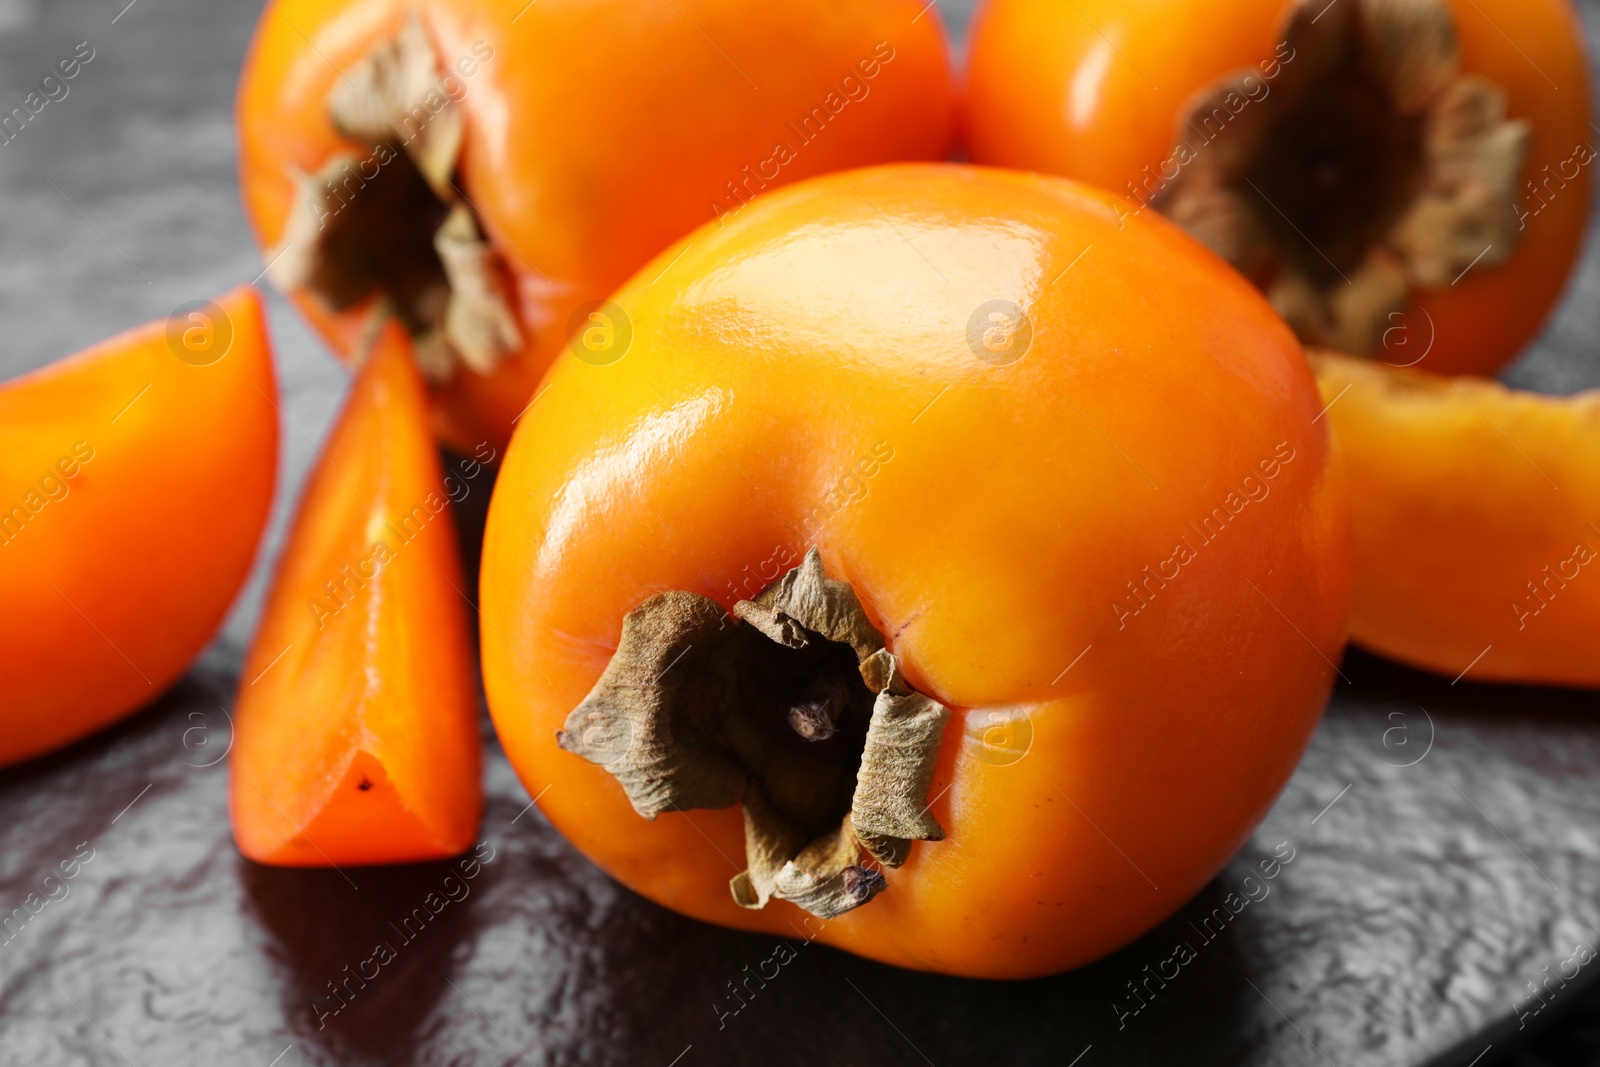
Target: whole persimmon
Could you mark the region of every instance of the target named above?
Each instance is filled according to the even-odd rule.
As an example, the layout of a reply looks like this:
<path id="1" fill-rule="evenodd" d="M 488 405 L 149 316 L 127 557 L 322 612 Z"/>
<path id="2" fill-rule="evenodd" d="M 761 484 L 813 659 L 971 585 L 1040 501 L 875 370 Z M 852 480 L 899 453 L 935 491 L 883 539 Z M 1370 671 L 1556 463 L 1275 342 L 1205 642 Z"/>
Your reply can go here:
<path id="1" fill-rule="evenodd" d="M 1580 24 L 1568 0 L 1080 0 L 987 0 L 975 21 L 965 126 L 971 155 L 980 162 L 1036 169 L 1094 182 L 1169 215 L 1254 280 L 1307 343 L 1446 373 L 1489 373 L 1515 356 L 1543 324 L 1575 262 L 1589 208 L 1592 162 L 1588 77 Z"/>
<path id="2" fill-rule="evenodd" d="M 760 191 L 826 171 L 884 161 L 944 158 L 953 137 L 955 104 L 944 33 L 936 13 L 915 0 L 819 0 L 754 6 L 739 0 L 389 0 L 280 0 L 265 7 L 241 79 L 237 104 L 242 198 L 274 280 L 347 361 L 357 352 L 380 303 L 406 326 L 430 391 L 437 432 L 464 454 L 503 444 L 550 360 L 591 317 L 598 302 L 659 250 L 709 219 L 734 215 Z"/>
<path id="3" fill-rule="evenodd" d="M 0 633 L 0 766 L 33 757 L 80 738 L 151 702 L 179 677 L 216 631 L 249 571 L 272 502 L 278 455 L 277 391 L 264 315 L 257 291 L 244 286 L 211 302 L 198 301 L 166 320 L 144 324 L 0 386 Z"/>
<path id="4" fill-rule="evenodd" d="M 907 164 L 825 176 L 763 198 L 724 227 L 706 226 L 644 268 L 611 299 L 614 330 L 555 363 L 536 419 L 518 426 L 492 499 L 480 578 L 486 694 L 508 757 L 546 816 L 597 864 L 650 899 L 708 922 L 817 940 L 896 965 L 966 975 L 1013 978 L 1054 972 L 1099 958 L 1149 929 L 1206 883 L 1250 834 L 1285 782 L 1318 720 L 1344 640 L 1351 581 L 1347 500 L 1334 470 L 1315 385 L 1295 337 L 1242 277 L 1157 215 L 1123 219 L 1124 201 L 1069 180 L 964 166 Z"/>

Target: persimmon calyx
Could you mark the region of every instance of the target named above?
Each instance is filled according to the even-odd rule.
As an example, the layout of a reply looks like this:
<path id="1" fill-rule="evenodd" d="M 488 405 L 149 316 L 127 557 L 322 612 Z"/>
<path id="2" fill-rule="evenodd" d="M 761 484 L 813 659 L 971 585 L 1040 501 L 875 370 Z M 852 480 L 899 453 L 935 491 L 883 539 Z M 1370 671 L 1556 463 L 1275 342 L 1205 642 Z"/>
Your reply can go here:
<path id="1" fill-rule="evenodd" d="M 343 137 L 372 147 L 365 159 L 347 151 L 334 155 L 315 175 L 297 173 L 295 204 L 280 244 L 270 252 L 269 277 L 283 290 L 308 289 L 335 311 L 344 311 L 376 295 L 386 300 L 410 333 L 419 368 L 433 384 L 449 380 L 461 365 L 483 375 L 522 346 L 507 268 L 482 233 L 477 217 L 458 189 L 455 178 L 465 132 L 464 116 L 445 90 L 436 52 L 418 15 L 413 14 L 393 38 L 380 41 L 329 90 L 328 118 Z"/>
<path id="2" fill-rule="evenodd" d="M 622 785 L 636 812 L 649 820 L 664 812 L 743 805 L 747 867 L 729 883 L 736 903 L 758 909 L 772 899 L 786 900 L 828 919 L 870 901 L 888 882 L 867 858 L 892 869 L 906 862 L 912 841 L 944 838 L 927 798 L 949 709 L 912 688 L 848 583 L 827 578 L 814 548 L 799 565 L 728 614 L 718 602 L 687 590 L 652 595 L 626 616 L 617 650 L 590 694 L 569 715 L 557 738 L 561 747 L 606 768 Z"/>
<path id="3" fill-rule="evenodd" d="M 1377 351 L 1391 314 L 1404 308 L 1415 290 L 1447 287 L 1472 265 L 1498 265 L 1510 256 L 1521 237 L 1512 198 L 1532 133 L 1526 120 L 1505 118 L 1505 93 L 1488 80 L 1461 72 L 1455 23 L 1444 0 L 1359 0 L 1329 6 L 1322 0 L 1299 0 L 1288 18 L 1273 75 L 1263 76 L 1272 66 L 1236 72 L 1198 95 L 1179 121 L 1179 171 L 1161 186 L 1154 205 L 1258 283 L 1303 341 L 1365 356 Z"/>

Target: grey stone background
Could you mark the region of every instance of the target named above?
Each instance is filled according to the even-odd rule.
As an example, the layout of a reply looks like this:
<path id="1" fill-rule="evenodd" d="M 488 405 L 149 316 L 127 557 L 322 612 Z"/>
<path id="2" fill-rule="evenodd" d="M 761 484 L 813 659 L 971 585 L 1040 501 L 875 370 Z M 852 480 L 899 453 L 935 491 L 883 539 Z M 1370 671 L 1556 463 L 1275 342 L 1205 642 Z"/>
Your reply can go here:
<path id="1" fill-rule="evenodd" d="M 1104 963 L 1053 979 L 1000 985 L 912 975 L 808 947 L 781 988 L 724 1031 L 712 1026 L 723 981 L 771 952 L 763 939 L 703 927 L 640 902 L 590 867 L 538 818 L 491 740 L 484 836 L 499 850 L 472 903 L 448 914 L 345 1019 L 319 1030 L 307 1006 L 324 982 L 361 957 L 373 919 L 403 913 L 444 874 L 443 866 L 358 872 L 359 891 L 331 872 L 278 872 L 242 862 L 228 839 L 222 773 L 181 742 L 196 713 L 218 728 L 290 505 L 344 392 L 346 377 L 279 297 L 270 300 L 287 420 L 279 504 L 256 572 L 215 645 L 187 682 L 133 721 L 60 755 L 0 774 L 0 905 L 9 908 L 80 839 L 98 850 L 73 891 L 0 951 L 0 1064 L 605 1063 L 1002 1063 L 1433 1064 L 1579 1062 L 1574 1026 L 1526 1043 L 1557 1018 L 1593 1019 L 1595 966 L 1585 968 L 1535 1017 L 1527 989 L 1583 944 L 1600 949 L 1600 703 L 1593 694 L 1457 685 L 1354 654 L 1306 759 L 1248 851 L 1177 918 Z M 231 121 L 234 79 L 259 7 L 183 0 L 0 0 L 0 111 L 14 107 L 56 60 L 87 39 L 97 54 L 69 90 L 0 153 L 0 377 L 21 372 L 257 275 L 261 268 L 237 203 Z M 1516 384 L 1560 393 L 1600 385 L 1600 243 L 1590 241 L 1581 273 L 1546 334 L 1507 375 Z M 1265 900 L 1251 906 L 1171 987 L 1119 1030 L 1110 1004 L 1282 840 L 1297 850 Z M 1600 0 L 1583 2 L 1591 42 L 1600 36 Z M 970 4 L 940 5 L 959 32 Z"/>

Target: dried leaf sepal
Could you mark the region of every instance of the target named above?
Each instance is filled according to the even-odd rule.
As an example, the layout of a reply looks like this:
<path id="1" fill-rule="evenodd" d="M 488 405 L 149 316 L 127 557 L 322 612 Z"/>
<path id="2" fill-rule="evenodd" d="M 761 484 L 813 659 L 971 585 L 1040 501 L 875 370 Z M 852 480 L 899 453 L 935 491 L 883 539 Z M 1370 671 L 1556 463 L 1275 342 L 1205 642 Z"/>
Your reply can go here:
<path id="1" fill-rule="evenodd" d="M 568 717 L 557 743 L 610 771 L 640 815 L 742 804 L 747 868 L 730 881 L 730 892 L 741 907 L 760 908 L 773 899 L 787 900 L 824 919 L 860 906 L 888 887 L 881 869 L 903 864 L 913 841 L 941 840 L 944 834 L 927 801 L 948 709 L 912 688 L 848 584 L 825 576 L 819 554 L 812 548 L 801 564 L 728 614 L 712 599 L 680 590 L 653 595 L 625 617 L 617 650 L 588 697 Z"/>
<path id="2" fill-rule="evenodd" d="M 1259 70 L 1233 73 L 1198 95 L 1178 122 L 1180 144 L 1202 142 L 1155 199 L 1156 206 L 1265 289 L 1267 296 L 1304 342 L 1365 356 L 1377 351 L 1392 320 L 1418 290 L 1448 287 L 1468 269 L 1504 263 L 1521 239 L 1513 193 L 1532 135 L 1526 120 L 1506 118 L 1505 93 L 1486 79 L 1462 73 L 1455 24 L 1445 0 L 1355 0 L 1330 6 L 1324 0 L 1300 0 L 1291 11 L 1282 36 L 1289 55 L 1263 95 Z M 1374 155 L 1364 163 L 1347 164 L 1354 172 L 1381 173 L 1377 187 L 1351 208 L 1324 194 L 1321 210 L 1283 202 L 1273 180 L 1284 142 L 1325 119 L 1330 100 L 1349 109 L 1346 121 L 1359 130 L 1357 149 Z M 1309 178 L 1292 173 L 1281 186 L 1316 201 Z M 1306 219 L 1320 210 L 1326 215 L 1321 230 Z M 1371 114 L 1374 93 L 1387 103 Z"/>
<path id="3" fill-rule="evenodd" d="M 462 112 L 446 93 L 437 54 L 419 16 L 413 13 L 393 38 L 379 41 L 332 86 L 327 101 L 330 122 L 343 137 L 372 148 L 365 158 L 346 152 L 334 155 L 314 174 L 295 174 L 296 193 L 282 239 L 269 253 L 268 277 L 283 290 L 309 289 L 334 311 L 343 311 L 378 296 L 409 330 L 419 369 L 430 382 L 446 382 L 461 365 L 485 375 L 523 344 L 507 270 L 482 233 L 476 214 L 460 195 L 454 179 L 466 131 Z"/>

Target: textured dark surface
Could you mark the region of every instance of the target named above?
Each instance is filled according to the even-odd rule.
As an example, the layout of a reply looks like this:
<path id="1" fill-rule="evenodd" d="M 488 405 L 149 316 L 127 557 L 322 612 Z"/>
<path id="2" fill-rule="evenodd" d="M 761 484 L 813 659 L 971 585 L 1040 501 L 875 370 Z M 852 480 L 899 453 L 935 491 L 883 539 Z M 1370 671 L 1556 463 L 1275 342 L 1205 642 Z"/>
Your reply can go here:
<path id="1" fill-rule="evenodd" d="M 51 867 L 94 849 L 67 889 L 0 947 L 0 1064 L 630 1064 L 1075 1064 L 1490 1064 L 1600 1063 L 1600 963 L 1588 962 L 1565 987 L 1550 979 L 1578 945 L 1600 948 L 1600 696 L 1448 683 L 1353 654 L 1311 751 L 1249 849 L 1175 919 L 1110 959 L 1070 975 L 1022 983 L 981 983 L 901 972 L 807 945 L 735 1016 L 727 985 L 774 954 L 772 940 L 709 928 L 646 904 L 598 872 L 547 827 L 490 739 L 482 836 L 495 856 L 412 942 L 394 930 L 455 868 L 449 864 L 345 872 L 271 870 L 240 860 L 227 833 L 225 764 L 233 674 L 260 600 L 260 567 L 221 637 L 189 678 L 141 716 L 65 752 L 0 774 L 0 914 L 21 905 Z M 0 110 L 9 110 L 56 59 L 89 39 L 97 58 L 0 156 L 7 205 L 0 213 L 0 374 L 9 375 L 254 276 L 260 268 L 235 203 L 229 109 L 233 80 L 256 9 L 191 0 L 0 0 Z M 286 486 L 262 562 L 275 553 L 286 508 L 341 396 L 345 378 L 277 300 L 272 316 L 283 370 Z M 1560 392 L 1600 384 L 1600 258 L 1595 248 L 1547 337 L 1509 375 L 1518 384 Z M 327 986 L 361 967 L 382 940 L 397 953 L 338 1015 L 318 1021 Z M 1196 953 L 1140 1010 L 1126 985 L 1161 967 L 1181 941 Z M 1258 896 L 1211 941 L 1199 928 L 1230 891 Z M 1285 841 L 1294 855 L 1270 881 L 1244 882 Z M 1600 25 L 1600 2 L 1584 6 L 1591 29 Z"/>
<path id="2" fill-rule="evenodd" d="M 453 866 L 286 872 L 240 860 L 227 833 L 224 765 L 231 677 L 200 670 L 148 712 L 94 740 L 0 778 L 0 890 L 9 904 L 36 889 L 46 869 L 92 847 L 93 859 L 0 953 L 0 1063 L 219 1062 L 306 1064 L 671 1064 L 777 1064 L 830 1063 L 1043 1064 L 1139 1064 L 1465 1064 L 1517 1030 L 1512 1004 L 1580 944 L 1600 946 L 1595 888 L 1600 882 L 1600 729 L 1591 695 L 1458 686 L 1357 656 L 1307 759 L 1252 845 L 1203 895 L 1157 931 L 1100 964 L 1062 977 L 1014 984 L 966 981 L 902 972 L 808 945 L 739 1011 L 726 986 L 774 955 L 774 940 L 709 928 L 649 905 L 601 875 L 546 826 L 491 743 L 483 838 L 494 857 L 410 942 L 397 928 L 431 891 L 444 894 Z M 325 986 L 361 969 L 380 941 L 397 953 L 336 1017 Z M 1181 941 L 1196 954 L 1138 1013 L 1125 984 L 1158 969 Z M 1257 897 L 1220 931 L 1204 923 L 1231 890 Z M 1548 1019 L 1584 997 L 1575 984 L 1549 995 Z M 1275 851 L 1293 857 L 1268 881 L 1257 866 Z"/>

